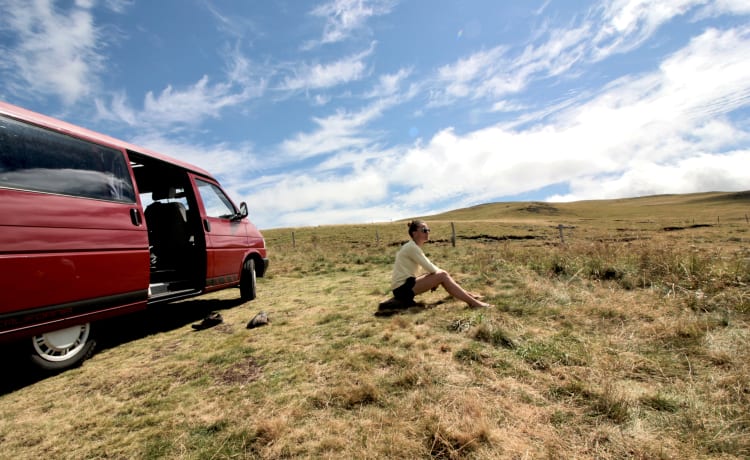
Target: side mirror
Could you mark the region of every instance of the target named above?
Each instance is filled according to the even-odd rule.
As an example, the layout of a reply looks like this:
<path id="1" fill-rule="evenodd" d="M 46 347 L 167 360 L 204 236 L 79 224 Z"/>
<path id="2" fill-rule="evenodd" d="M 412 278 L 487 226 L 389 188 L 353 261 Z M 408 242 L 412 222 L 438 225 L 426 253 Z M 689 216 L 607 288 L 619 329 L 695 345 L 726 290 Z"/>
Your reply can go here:
<path id="1" fill-rule="evenodd" d="M 248 210 L 247 206 L 245 202 L 241 202 L 239 206 L 240 208 L 240 212 L 239 214 L 240 218 L 244 218 L 248 216 Z"/>

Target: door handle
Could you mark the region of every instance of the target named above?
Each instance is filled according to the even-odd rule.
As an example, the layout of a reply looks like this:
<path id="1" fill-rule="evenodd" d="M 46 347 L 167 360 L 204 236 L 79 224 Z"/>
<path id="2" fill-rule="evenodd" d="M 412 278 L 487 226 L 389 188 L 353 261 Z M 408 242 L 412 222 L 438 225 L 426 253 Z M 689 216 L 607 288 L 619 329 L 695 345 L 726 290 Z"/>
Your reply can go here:
<path id="1" fill-rule="evenodd" d="M 140 226 L 142 222 L 141 217 L 139 211 L 135 208 L 131 208 L 130 211 L 131 222 L 136 226 Z"/>

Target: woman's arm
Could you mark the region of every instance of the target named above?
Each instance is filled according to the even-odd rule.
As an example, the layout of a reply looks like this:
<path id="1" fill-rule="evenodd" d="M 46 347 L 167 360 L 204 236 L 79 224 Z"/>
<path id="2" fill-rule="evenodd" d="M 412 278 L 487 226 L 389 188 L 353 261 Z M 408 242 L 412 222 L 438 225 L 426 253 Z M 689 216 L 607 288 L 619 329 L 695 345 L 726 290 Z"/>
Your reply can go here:
<path id="1" fill-rule="evenodd" d="M 431 273 L 435 273 L 441 270 L 428 259 L 420 247 L 414 244 L 414 250 L 412 256 L 417 264 L 421 266 L 426 272 Z"/>

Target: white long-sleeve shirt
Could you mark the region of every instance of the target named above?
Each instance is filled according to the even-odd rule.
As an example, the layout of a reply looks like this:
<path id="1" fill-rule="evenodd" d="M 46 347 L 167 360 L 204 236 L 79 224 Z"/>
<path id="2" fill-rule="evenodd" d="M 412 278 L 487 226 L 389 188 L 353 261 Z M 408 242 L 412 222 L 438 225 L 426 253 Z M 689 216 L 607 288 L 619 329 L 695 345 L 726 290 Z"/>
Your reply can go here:
<path id="1" fill-rule="evenodd" d="M 404 244 L 398 252 L 396 257 L 392 275 L 392 290 L 402 286 L 408 277 L 417 277 L 420 268 L 428 273 L 435 273 L 440 269 L 427 258 L 422 250 L 413 240 L 410 240 Z"/>

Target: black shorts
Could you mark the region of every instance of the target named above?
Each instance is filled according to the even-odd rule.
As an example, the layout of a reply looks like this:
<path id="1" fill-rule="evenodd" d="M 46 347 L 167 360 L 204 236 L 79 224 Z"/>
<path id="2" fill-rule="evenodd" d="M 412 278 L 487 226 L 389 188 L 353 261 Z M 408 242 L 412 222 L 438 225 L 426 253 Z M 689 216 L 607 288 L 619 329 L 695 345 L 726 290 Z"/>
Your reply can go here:
<path id="1" fill-rule="evenodd" d="M 413 289 L 415 285 L 416 279 L 415 277 L 409 277 L 402 285 L 392 291 L 394 298 L 407 303 L 412 304 L 414 303 L 414 297 L 415 295 Z"/>

